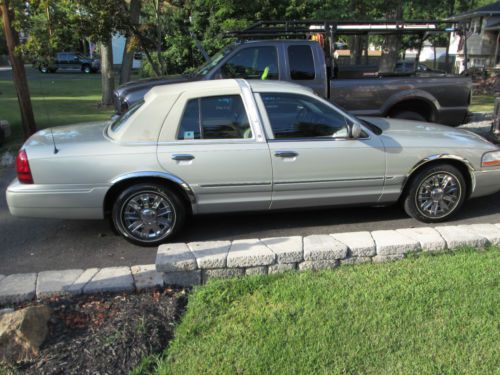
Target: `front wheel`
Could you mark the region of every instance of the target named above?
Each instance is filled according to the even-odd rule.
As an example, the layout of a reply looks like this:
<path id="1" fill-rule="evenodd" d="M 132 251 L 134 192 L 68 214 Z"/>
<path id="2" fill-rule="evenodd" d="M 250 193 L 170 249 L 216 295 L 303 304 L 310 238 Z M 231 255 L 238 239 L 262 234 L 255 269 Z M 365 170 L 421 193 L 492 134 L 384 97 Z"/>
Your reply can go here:
<path id="1" fill-rule="evenodd" d="M 445 164 L 425 167 L 411 179 L 409 188 L 404 200 L 404 209 L 408 215 L 420 221 L 429 223 L 445 221 L 456 213 L 461 207 L 465 199 L 467 189 L 463 174 L 454 166 Z"/>
<path id="2" fill-rule="evenodd" d="M 156 246 L 167 241 L 175 235 L 182 227 L 185 221 L 186 215 L 186 209 L 181 199 L 174 193 L 160 185 L 156 184 L 143 183 L 132 186 L 126 189 L 119 195 L 114 204 L 112 212 L 112 219 L 115 229 L 130 242 L 143 246 Z"/>
<path id="3" fill-rule="evenodd" d="M 92 73 L 92 70 L 90 66 L 86 65 L 84 66 L 83 66 L 82 70 L 85 74 L 89 74 Z"/>

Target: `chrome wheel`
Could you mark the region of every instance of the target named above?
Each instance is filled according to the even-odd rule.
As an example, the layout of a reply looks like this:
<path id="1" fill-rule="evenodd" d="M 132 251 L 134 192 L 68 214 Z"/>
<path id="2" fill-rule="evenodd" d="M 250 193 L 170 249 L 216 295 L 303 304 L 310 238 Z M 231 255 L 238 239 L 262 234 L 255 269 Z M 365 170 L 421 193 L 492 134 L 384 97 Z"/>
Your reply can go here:
<path id="1" fill-rule="evenodd" d="M 462 195 L 462 187 L 456 176 L 447 172 L 439 172 L 431 175 L 424 179 L 417 189 L 416 200 L 416 206 L 422 215 L 429 218 L 437 219 L 445 217 L 453 212 L 460 202 Z"/>
<path id="2" fill-rule="evenodd" d="M 135 239 L 146 242 L 159 240 L 167 236 L 172 230 L 175 224 L 175 211 L 171 203 L 167 197 L 156 192 L 141 192 L 127 199 L 121 212 L 121 219 L 126 232 Z"/>

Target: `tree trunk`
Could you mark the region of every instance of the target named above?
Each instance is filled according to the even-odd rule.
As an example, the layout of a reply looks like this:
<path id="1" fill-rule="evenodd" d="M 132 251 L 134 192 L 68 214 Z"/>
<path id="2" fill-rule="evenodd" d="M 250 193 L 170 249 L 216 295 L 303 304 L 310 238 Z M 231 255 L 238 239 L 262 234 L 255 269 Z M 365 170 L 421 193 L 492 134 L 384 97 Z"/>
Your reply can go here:
<path id="1" fill-rule="evenodd" d="M 114 88 L 113 56 L 112 51 L 111 38 L 107 41 L 101 43 L 101 77 L 102 93 L 102 97 L 101 104 L 107 106 L 112 105 L 113 101 L 113 97 L 112 96 Z"/>
<path id="2" fill-rule="evenodd" d="M 4 0 L 0 2 L 0 12 L 3 22 L 3 27 L 13 74 L 13 79 L 18 99 L 22 122 L 24 135 L 25 139 L 36 132 L 36 125 L 33 112 L 28 84 L 27 82 L 23 59 L 15 50 L 18 43 L 18 37 L 17 33 L 12 27 L 13 16 L 9 11 L 8 0 Z"/>
<path id="3" fill-rule="evenodd" d="M 401 34 L 395 34 L 391 35 L 386 36 L 382 45 L 382 54 L 379 67 L 379 72 L 384 73 L 393 72 L 396 64 L 399 58 L 399 54 L 401 47 Z M 398 20 L 402 19 L 402 15 L 403 11 L 402 2 L 399 2 L 396 9 L 387 14 L 386 19 L 389 20 Z"/>
<path id="4" fill-rule="evenodd" d="M 120 84 L 130 81 L 130 78 L 132 69 L 134 52 L 129 50 L 130 48 L 132 35 L 130 35 L 126 38 L 125 47 L 123 53 L 122 64 L 120 70 Z M 130 0 L 130 6 L 129 10 L 130 14 L 130 22 L 135 25 L 139 22 L 141 6 L 141 0 Z"/>

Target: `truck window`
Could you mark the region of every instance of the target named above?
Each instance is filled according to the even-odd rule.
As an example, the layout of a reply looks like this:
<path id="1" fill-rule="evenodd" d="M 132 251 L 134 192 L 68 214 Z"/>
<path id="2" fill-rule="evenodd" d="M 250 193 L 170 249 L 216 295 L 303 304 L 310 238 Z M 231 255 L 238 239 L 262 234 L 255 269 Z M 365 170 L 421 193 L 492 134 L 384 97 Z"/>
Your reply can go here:
<path id="1" fill-rule="evenodd" d="M 318 100 L 304 95 L 277 93 L 262 93 L 261 96 L 266 109 L 272 130 L 275 139 L 293 138 L 319 138 L 346 137 L 348 120 L 343 115 L 327 105 Z"/>
<path id="2" fill-rule="evenodd" d="M 311 80 L 315 79 L 315 69 L 313 57 L 311 48 L 307 45 L 292 45 L 288 47 L 288 56 L 290 68 L 290 75 L 292 80 Z"/>
<path id="3" fill-rule="evenodd" d="M 221 68 L 220 73 L 223 78 L 237 78 L 271 80 L 279 80 L 277 52 L 275 47 L 269 46 L 264 46 L 262 47 L 251 47 L 242 49 L 227 61 Z"/>
<path id="4" fill-rule="evenodd" d="M 182 140 L 209 139 L 233 139 L 252 138 L 252 133 L 245 109 L 240 95 L 225 95 L 192 99 L 187 102 L 179 127 L 177 139 Z"/>

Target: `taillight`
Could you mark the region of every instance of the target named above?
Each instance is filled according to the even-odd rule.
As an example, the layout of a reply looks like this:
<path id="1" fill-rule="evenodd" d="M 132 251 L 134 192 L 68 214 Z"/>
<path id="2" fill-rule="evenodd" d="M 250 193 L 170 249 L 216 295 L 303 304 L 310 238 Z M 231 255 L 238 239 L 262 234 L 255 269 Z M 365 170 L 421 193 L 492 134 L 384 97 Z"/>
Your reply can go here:
<path id="1" fill-rule="evenodd" d="M 31 184 L 33 184 L 33 180 L 28 160 L 27 154 L 26 154 L 25 150 L 20 150 L 17 157 L 16 162 L 16 167 L 18 180 L 22 183 Z"/>

